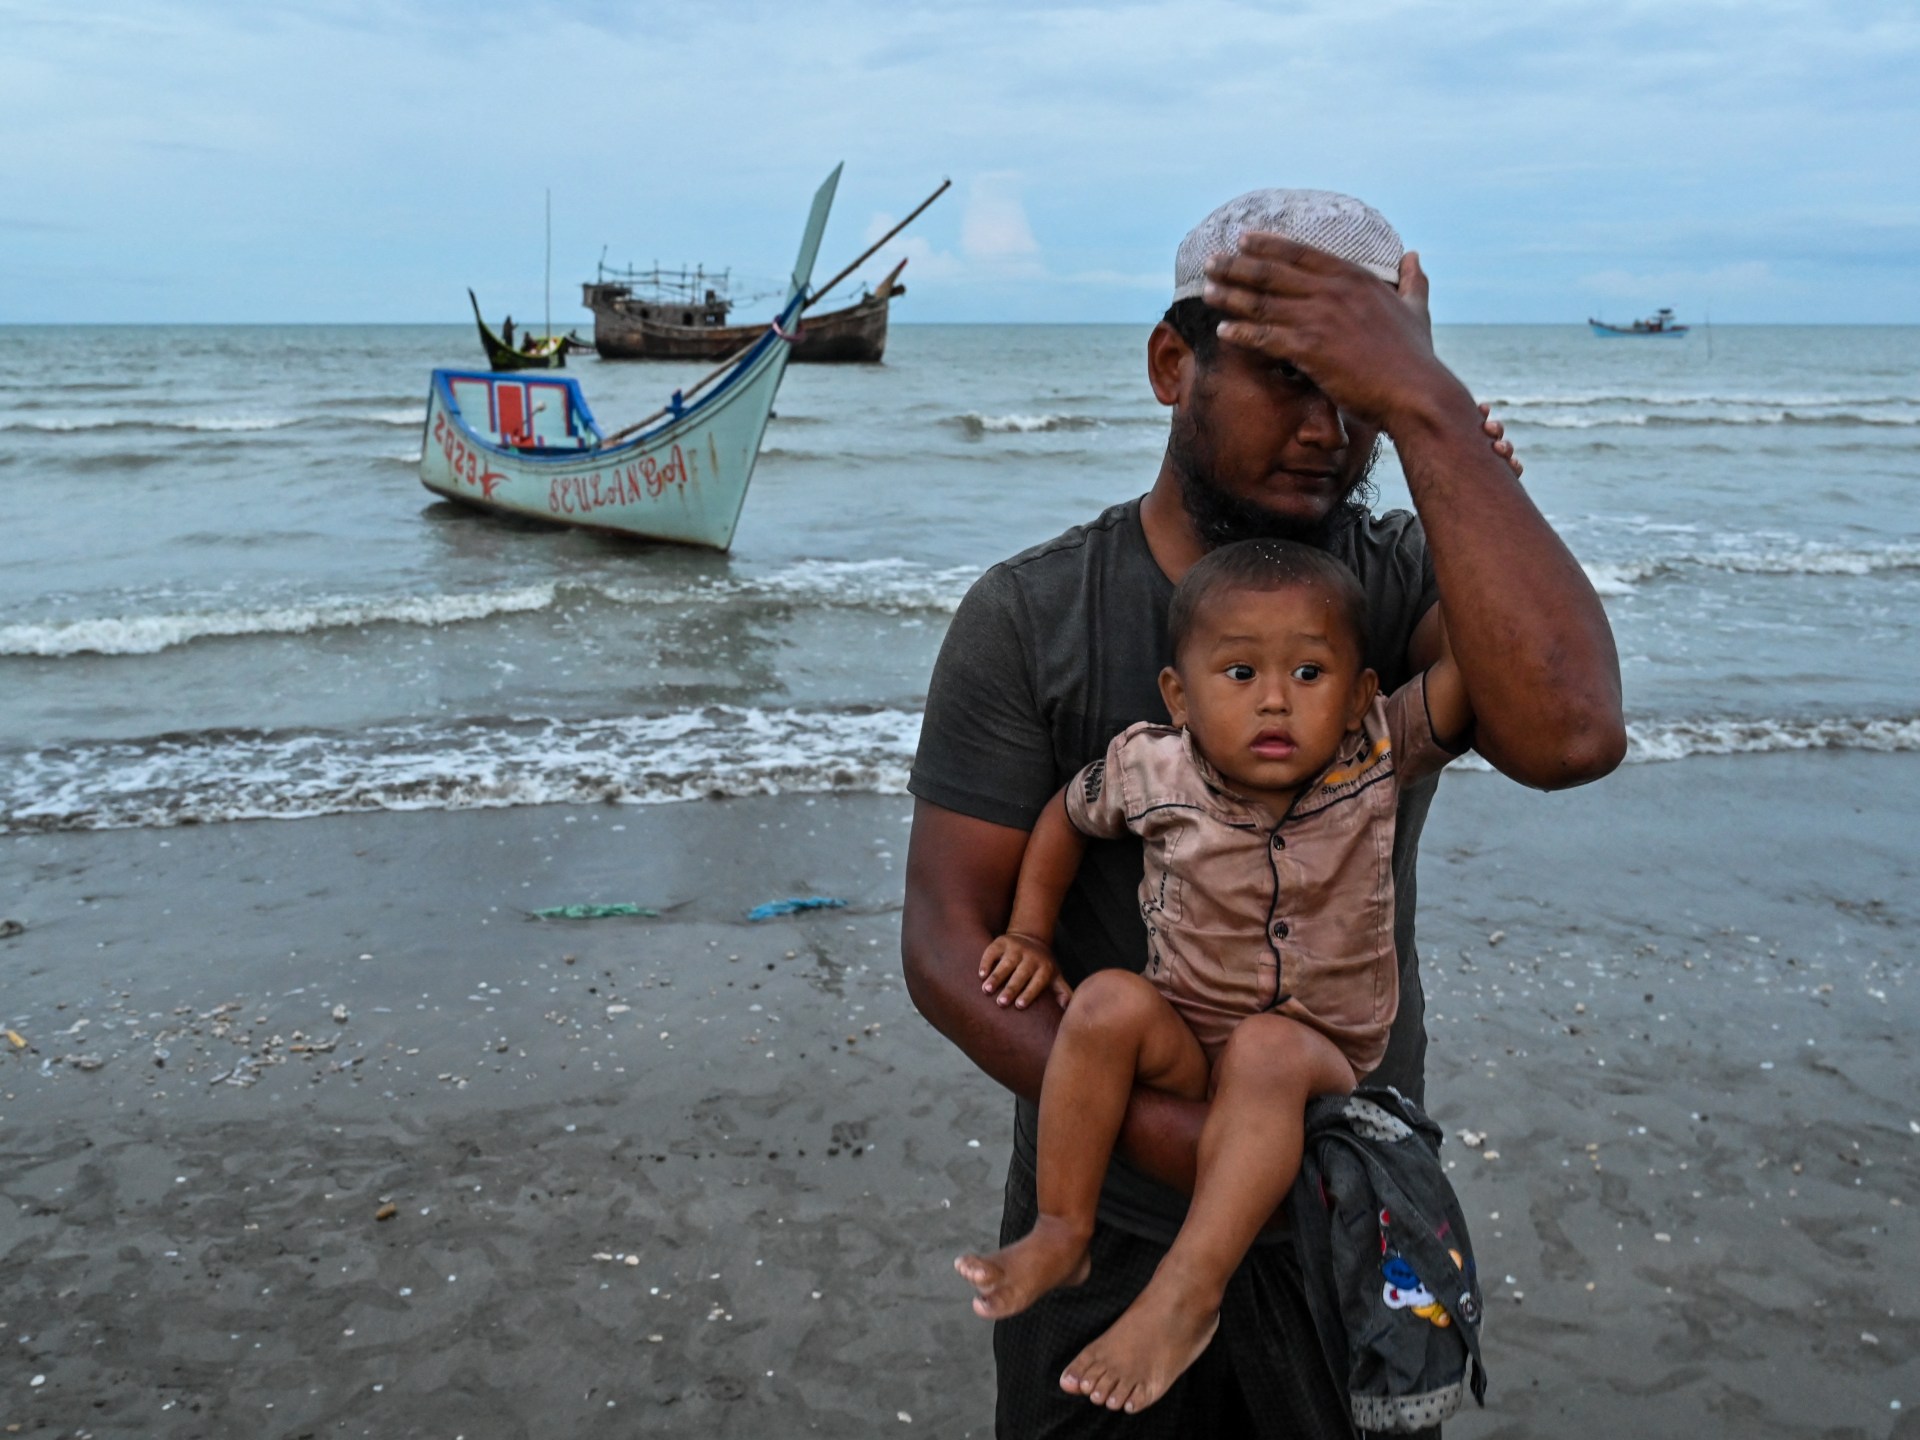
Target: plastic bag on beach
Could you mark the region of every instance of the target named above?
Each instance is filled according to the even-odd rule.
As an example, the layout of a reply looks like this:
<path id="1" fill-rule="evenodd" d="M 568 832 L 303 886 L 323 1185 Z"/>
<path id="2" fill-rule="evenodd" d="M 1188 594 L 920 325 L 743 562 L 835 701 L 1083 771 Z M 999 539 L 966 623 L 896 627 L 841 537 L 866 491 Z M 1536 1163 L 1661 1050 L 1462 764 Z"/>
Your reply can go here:
<path id="1" fill-rule="evenodd" d="M 809 910 L 846 908 L 848 901 L 831 897 L 814 896 L 787 898 L 764 903 L 749 910 L 746 916 L 751 921 L 757 921 Z"/>
<path id="2" fill-rule="evenodd" d="M 660 912 L 651 908 L 625 902 L 609 904 L 577 904 L 537 909 L 528 912 L 530 917 L 540 919 L 594 919 L 630 916 L 657 918 Z"/>

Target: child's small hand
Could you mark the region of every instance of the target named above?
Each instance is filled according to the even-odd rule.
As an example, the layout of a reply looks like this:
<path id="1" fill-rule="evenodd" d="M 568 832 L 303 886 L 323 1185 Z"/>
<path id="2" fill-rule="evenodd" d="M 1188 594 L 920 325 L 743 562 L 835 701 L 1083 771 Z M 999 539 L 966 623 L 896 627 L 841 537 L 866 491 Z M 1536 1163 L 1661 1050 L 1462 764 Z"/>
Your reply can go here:
<path id="1" fill-rule="evenodd" d="M 996 938 L 983 953 L 979 968 L 985 993 L 993 994 L 998 990 L 997 1003 L 1022 1009 L 1050 989 L 1060 1005 L 1066 1006 L 1072 990 L 1060 973 L 1049 946 L 1030 936 L 1009 933 Z"/>

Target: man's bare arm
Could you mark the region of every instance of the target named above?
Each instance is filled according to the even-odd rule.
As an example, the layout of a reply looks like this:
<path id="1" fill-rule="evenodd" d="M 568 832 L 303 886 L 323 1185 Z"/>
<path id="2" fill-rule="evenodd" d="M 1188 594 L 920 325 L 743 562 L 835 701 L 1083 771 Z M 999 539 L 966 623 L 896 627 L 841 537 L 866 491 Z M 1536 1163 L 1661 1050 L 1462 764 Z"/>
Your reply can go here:
<path id="1" fill-rule="evenodd" d="M 1473 745 L 1495 767 L 1520 782 L 1550 791 L 1585 783 L 1610 773 L 1624 756 L 1626 745 L 1617 652 L 1603 607 L 1584 571 L 1500 457 L 1491 455 L 1479 433 L 1477 409 L 1465 387 L 1443 370 L 1447 383 L 1417 394 L 1388 423 L 1430 548 L 1441 601 L 1417 629 L 1410 650 L 1417 665 L 1427 649 L 1451 654 L 1470 700 L 1474 721 Z"/>
<path id="2" fill-rule="evenodd" d="M 1221 327 L 1221 339 L 1289 360 L 1344 410 L 1392 435 L 1428 540 L 1445 614 L 1444 626 L 1476 717 L 1475 745 L 1498 769 L 1522 782 L 1549 790 L 1583 783 L 1612 771 L 1626 750 L 1617 655 L 1603 607 L 1578 563 L 1520 486 L 1506 459 L 1489 447 L 1480 414 L 1466 388 L 1433 354 L 1426 306 L 1427 284 L 1415 255 L 1405 257 L 1398 293 L 1354 265 L 1276 236 L 1248 234 L 1236 254 L 1211 261 L 1206 301 L 1233 318 Z M 1416 666 L 1437 657 L 1440 619 L 1430 613 L 1410 650 Z"/>
<path id="3" fill-rule="evenodd" d="M 1026 832 L 970 818 L 924 801 L 916 801 L 908 851 L 902 945 L 904 970 L 909 993 L 920 1013 L 995 1082 L 1037 1104 L 1046 1062 L 1063 1011 L 1050 995 L 1041 995 L 1024 1009 L 1000 1006 L 981 989 L 977 966 L 982 952 L 1006 925 L 1027 838 Z M 1164 1182 L 1191 1193 L 1205 1105 L 1136 1087 L 1122 1130 L 1120 1146 L 1132 1163 Z"/>

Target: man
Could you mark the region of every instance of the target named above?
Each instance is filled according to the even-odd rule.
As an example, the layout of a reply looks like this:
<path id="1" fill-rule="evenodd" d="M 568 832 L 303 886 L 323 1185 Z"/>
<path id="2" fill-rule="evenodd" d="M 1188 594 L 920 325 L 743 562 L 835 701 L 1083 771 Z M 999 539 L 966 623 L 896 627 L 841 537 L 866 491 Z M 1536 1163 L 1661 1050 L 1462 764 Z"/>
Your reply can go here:
<path id="1" fill-rule="evenodd" d="M 1322 546 L 1354 569 L 1370 602 L 1367 662 L 1391 691 L 1451 647 L 1477 716 L 1473 746 L 1505 775 L 1543 789 L 1575 785 L 1609 773 L 1624 753 L 1617 658 L 1604 612 L 1582 570 L 1519 486 L 1510 448 L 1431 349 L 1424 273 L 1383 218 L 1356 200 L 1319 191 L 1257 191 L 1219 208 L 1180 245 L 1173 305 L 1148 339 L 1148 380 L 1172 417 L 1167 449 L 1150 492 L 988 571 L 960 606 L 935 668 L 910 788 L 915 796 L 902 944 L 909 990 L 923 1014 L 1018 1099 L 1001 1243 L 1032 1223 L 1035 1100 L 1060 1012 L 1050 996 L 1018 1011 L 983 994 L 976 967 L 986 944 L 1004 928 L 1025 841 L 1041 805 L 1131 722 L 1166 719 L 1158 687 L 1172 586 L 1204 552 L 1230 540 L 1277 534 Z M 1346 1403 L 1324 1365 L 1285 1236 L 1257 1245 L 1230 1284 L 1213 1345 L 1152 1409 L 1137 1417 L 1110 1413 L 1060 1389 L 1060 1369 L 1129 1305 L 1173 1237 L 1192 1186 L 1204 1104 L 1136 1088 L 1102 1196 L 1090 1278 L 995 1326 L 1001 1436 L 1349 1436 Z M 1054 949 L 1070 982 L 1107 965 L 1140 969 L 1148 950 L 1138 899 L 1141 848 L 1132 840 L 1091 845 L 1060 917 Z M 1394 855 L 1401 999 L 1386 1058 L 1370 1080 L 1423 1096 L 1425 1033 L 1413 929 L 1417 841 L 1436 782 L 1428 779 L 1402 795 Z M 1367 477 L 1382 434 L 1393 438 L 1418 513 L 1369 513 Z"/>

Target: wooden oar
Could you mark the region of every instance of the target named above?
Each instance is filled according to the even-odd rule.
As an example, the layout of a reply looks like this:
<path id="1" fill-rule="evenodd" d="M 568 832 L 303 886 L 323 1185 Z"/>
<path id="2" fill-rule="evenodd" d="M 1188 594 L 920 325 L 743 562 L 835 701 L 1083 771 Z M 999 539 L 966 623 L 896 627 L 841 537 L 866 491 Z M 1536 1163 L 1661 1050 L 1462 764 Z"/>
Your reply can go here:
<path id="1" fill-rule="evenodd" d="M 799 313 L 803 314 L 817 304 L 824 295 L 854 271 L 923 212 L 951 186 L 950 177 L 902 220 L 806 300 Z M 729 357 L 689 388 L 676 393 L 683 405 L 711 382 L 727 372 L 760 341 L 757 335 L 754 341 Z M 633 434 L 672 412 L 670 404 L 604 438 L 602 445 L 612 444 Z"/>

